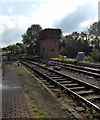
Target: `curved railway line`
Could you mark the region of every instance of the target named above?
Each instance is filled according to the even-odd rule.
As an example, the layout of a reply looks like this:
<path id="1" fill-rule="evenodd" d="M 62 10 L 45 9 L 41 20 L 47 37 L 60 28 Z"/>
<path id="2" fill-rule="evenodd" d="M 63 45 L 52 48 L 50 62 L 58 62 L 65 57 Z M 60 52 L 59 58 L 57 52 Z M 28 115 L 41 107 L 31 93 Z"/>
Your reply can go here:
<path id="1" fill-rule="evenodd" d="M 75 96 L 74 97 L 74 99 L 84 102 L 87 106 L 92 107 L 97 111 L 100 112 L 100 88 L 85 82 L 82 82 L 81 80 L 71 77 L 68 76 L 57 71 L 53 70 L 52 70 L 41 65 L 35 62 L 25 61 L 21 61 L 22 65 L 23 64 L 32 70 L 38 75 L 36 76 L 40 76 L 48 82 L 49 82 L 49 84 L 54 86 L 54 88 L 61 88 L 59 89 L 63 90 L 71 95 Z"/>

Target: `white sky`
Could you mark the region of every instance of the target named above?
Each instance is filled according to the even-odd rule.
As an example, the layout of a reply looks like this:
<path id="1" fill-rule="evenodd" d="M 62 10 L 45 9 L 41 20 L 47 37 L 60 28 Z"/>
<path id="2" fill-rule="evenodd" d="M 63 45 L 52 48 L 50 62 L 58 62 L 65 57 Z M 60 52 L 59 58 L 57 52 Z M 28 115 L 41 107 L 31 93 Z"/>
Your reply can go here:
<path id="1" fill-rule="evenodd" d="M 21 42 L 21 35 L 33 24 L 39 24 L 43 29 L 48 28 L 60 28 L 63 32 L 64 34 L 71 33 L 75 31 L 82 32 L 80 31 L 85 31 L 89 25 L 93 23 L 94 22 L 98 21 L 98 1 L 100 0 L 1 0 L 0 7 L 0 42 L 2 39 L 2 44 L 0 44 L 0 47 L 6 46 L 12 44 L 19 42 Z"/>

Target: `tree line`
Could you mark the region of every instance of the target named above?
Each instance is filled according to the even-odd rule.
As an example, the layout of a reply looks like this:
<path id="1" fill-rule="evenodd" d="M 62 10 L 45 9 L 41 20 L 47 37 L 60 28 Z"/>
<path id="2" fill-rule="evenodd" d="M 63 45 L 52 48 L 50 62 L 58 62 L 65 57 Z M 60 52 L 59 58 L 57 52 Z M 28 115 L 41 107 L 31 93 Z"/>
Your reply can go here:
<path id="1" fill-rule="evenodd" d="M 60 46 L 59 45 L 60 51 L 60 55 L 65 56 L 67 56 L 69 58 L 75 58 L 77 54 L 77 52 L 84 52 L 86 57 L 85 58 L 85 59 L 95 61 L 100 61 L 100 42 L 99 38 L 100 34 L 100 21 L 98 22 L 96 22 L 91 25 L 90 26 L 87 30 L 87 32 L 83 32 L 79 33 L 80 32 L 75 31 L 72 33 L 68 35 L 63 35 L 63 33 L 62 32 L 61 38 L 59 42 Z M 22 36 L 22 42 L 24 43 L 17 43 L 13 45 L 9 45 L 9 46 L 3 48 L 2 50 L 8 52 L 8 51 L 15 55 L 16 56 L 21 57 L 22 55 L 20 54 L 29 55 L 38 55 L 38 49 L 37 45 L 39 41 L 39 33 L 42 29 L 42 28 L 39 24 L 30 25 L 32 26 L 27 29 L 27 30 Z"/>

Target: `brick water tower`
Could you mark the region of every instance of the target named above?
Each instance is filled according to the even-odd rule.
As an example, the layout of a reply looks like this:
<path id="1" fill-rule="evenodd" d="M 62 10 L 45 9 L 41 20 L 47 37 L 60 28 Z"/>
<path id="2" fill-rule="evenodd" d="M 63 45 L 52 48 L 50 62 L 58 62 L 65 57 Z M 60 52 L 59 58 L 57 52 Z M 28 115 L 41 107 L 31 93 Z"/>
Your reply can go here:
<path id="1" fill-rule="evenodd" d="M 39 42 L 40 40 L 39 45 L 39 50 L 40 52 L 39 53 L 40 57 L 45 58 L 53 58 L 58 57 L 59 53 L 59 41 L 61 37 L 61 30 L 59 29 L 45 29 L 41 31 L 39 35 Z"/>

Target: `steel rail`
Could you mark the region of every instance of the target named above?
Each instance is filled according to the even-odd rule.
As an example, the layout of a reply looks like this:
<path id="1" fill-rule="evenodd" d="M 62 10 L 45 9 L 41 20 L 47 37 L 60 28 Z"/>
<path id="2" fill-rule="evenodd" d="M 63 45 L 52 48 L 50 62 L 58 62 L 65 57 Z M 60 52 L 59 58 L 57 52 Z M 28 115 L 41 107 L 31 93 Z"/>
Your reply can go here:
<path id="1" fill-rule="evenodd" d="M 88 63 L 78 63 L 80 66 L 89 67 L 97 68 L 100 69 L 100 64 Z M 65 61 L 55 60 L 51 60 L 53 61 L 62 63 L 69 64 L 73 65 L 74 63 L 74 61 Z"/>
<path id="2" fill-rule="evenodd" d="M 100 70 L 95 70 L 87 68 L 77 66 L 69 65 L 63 64 L 65 63 L 61 64 L 53 62 L 55 64 L 59 64 L 60 67 L 66 69 L 80 73 L 82 73 L 88 75 L 93 76 L 97 78 L 100 78 Z"/>
<path id="3" fill-rule="evenodd" d="M 68 91 L 72 94 L 75 95 L 76 98 L 80 99 L 87 104 L 87 105 L 92 106 L 97 110 L 100 111 L 100 107 L 99 107 L 85 98 L 81 96 L 75 92 L 73 91 L 69 88 L 68 88 L 65 86 L 56 81 L 48 76 L 37 69 L 33 66 L 31 65 L 33 64 L 32 62 L 29 66 L 29 63 L 23 62 L 21 60 L 21 63 L 33 70 L 45 78 L 46 78 L 50 81 L 51 81 L 56 85 L 62 88 L 63 89 L 67 90 Z M 67 76 L 64 74 L 58 72 L 44 67 L 39 65 L 40 64 L 34 63 L 36 65 L 39 67 L 40 67 L 53 73 L 55 73 L 66 77 L 70 77 L 69 78 L 82 83 L 83 84 L 88 85 L 86 86 L 91 87 L 99 92 L 100 92 L 100 88 L 97 87 L 88 83 L 83 82 L 80 80 L 75 79 L 71 77 Z"/>

